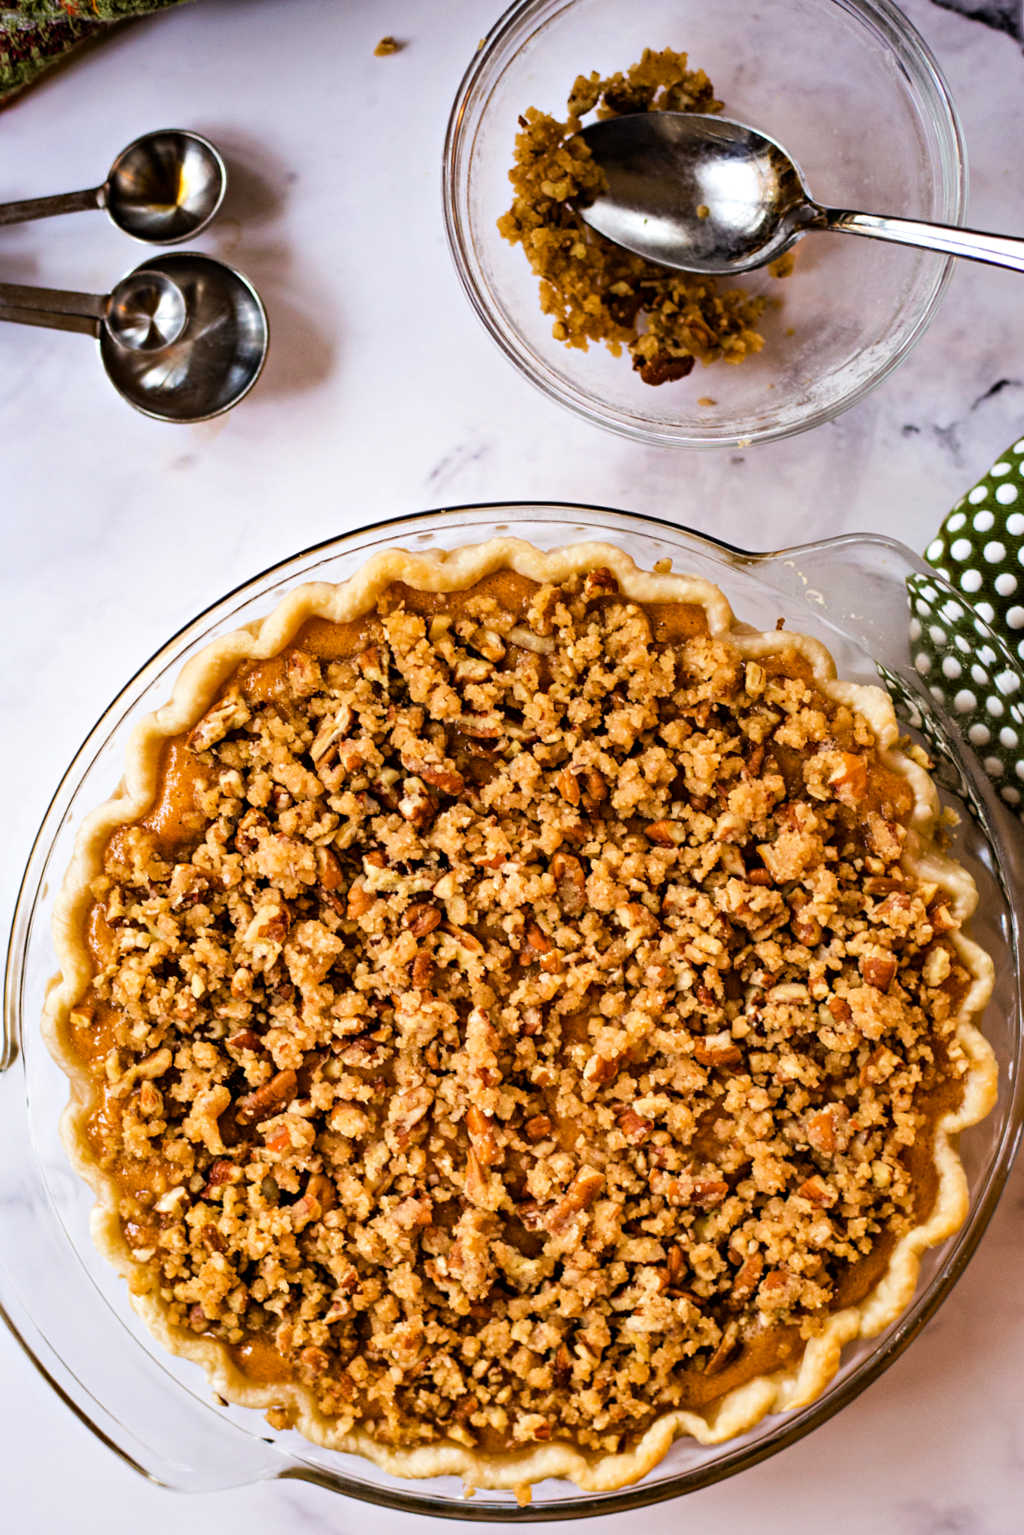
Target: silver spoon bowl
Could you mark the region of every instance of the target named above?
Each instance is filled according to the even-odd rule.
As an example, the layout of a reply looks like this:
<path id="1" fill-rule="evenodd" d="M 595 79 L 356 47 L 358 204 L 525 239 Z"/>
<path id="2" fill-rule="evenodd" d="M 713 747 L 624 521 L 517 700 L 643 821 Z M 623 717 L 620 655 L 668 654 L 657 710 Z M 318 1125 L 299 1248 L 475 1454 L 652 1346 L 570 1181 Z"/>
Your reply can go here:
<path id="1" fill-rule="evenodd" d="M 0 320 L 91 334 L 98 339 L 101 359 L 114 388 L 137 410 L 156 419 L 190 424 L 217 416 L 237 404 L 254 386 L 263 368 L 270 342 L 265 308 L 251 282 L 230 267 L 197 252 L 158 256 L 133 271 L 105 296 L 0 283 Z"/>
<path id="2" fill-rule="evenodd" d="M 104 208 L 118 229 L 138 240 L 165 245 L 188 240 L 209 224 L 222 204 L 227 185 L 227 170 L 219 153 L 207 139 L 192 131 L 167 129 L 148 133 L 134 141 L 117 157 L 103 185 L 83 191 L 0 204 L 0 227 L 75 211 Z"/>
<path id="3" fill-rule="evenodd" d="M 116 285 L 109 296 L 103 318 L 103 329 L 120 349 L 157 352 L 181 338 L 188 318 L 185 296 L 180 287 L 160 272 L 144 267 L 135 271 Z"/>
<path id="4" fill-rule="evenodd" d="M 605 175 L 605 189 L 579 211 L 586 222 L 611 240 L 663 266 L 701 273 L 725 275 L 747 272 L 779 258 L 806 232 L 818 230 L 854 234 L 928 249 L 1024 271 L 1024 240 L 919 221 L 822 206 L 811 197 L 798 166 L 774 139 L 744 124 L 712 115 L 654 111 L 601 120 L 587 126 L 579 134 Z"/>
<path id="5" fill-rule="evenodd" d="M 179 287 L 163 274 L 144 265 L 126 276 L 106 296 L 0 282 L 0 319 L 108 337 L 118 347 L 135 350 L 158 350 L 177 340 L 184 330 L 187 318 L 184 295 Z"/>

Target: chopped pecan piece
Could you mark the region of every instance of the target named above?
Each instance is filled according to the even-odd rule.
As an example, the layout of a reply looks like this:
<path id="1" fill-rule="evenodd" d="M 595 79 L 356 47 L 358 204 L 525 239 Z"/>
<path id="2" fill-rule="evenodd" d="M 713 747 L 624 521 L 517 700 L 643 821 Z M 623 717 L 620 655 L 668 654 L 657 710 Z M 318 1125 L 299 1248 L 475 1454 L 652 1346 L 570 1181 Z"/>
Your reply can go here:
<path id="1" fill-rule="evenodd" d="M 958 918 L 950 912 L 948 905 L 942 901 L 936 901 L 928 909 L 929 919 L 936 934 L 942 934 L 960 929 L 961 924 Z"/>
<path id="2" fill-rule="evenodd" d="M 369 680 L 381 683 L 388 681 L 387 666 L 382 657 L 381 650 L 376 644 L 370 644 L 357 658 L 356 664 L 358 668 Z"/>
<path id="3" fill-rule="evenodd" d="M 415 1135 L 421 1135 L 427 1129 L 423 1122 L 434 1101 L 434 1094 L 428 1086 L 422 1084 L 399 1093 L 392 1098 L 388 1111 L 389 1128 L 396 1145 L 401 1148 L 408 1146 Z"/>
<path id="4" fill-rule="evenodd" d="M 264 1135 L 264 1144 L 267 1150 L 279 1155 L 286 1155 L 292 1148 L 291 1134 L 287 1124 L 277 1124 Z"/>
<path id="5" fill-rule="evenodd" d="M 729 1192 L 728 1182 L 718 1179 L 693 1177 L 687 1174 L 672 1176 L 657 1174 L 652 1180 L 652 1187 L 656 1193 L 662 1194 L 669 1204 L 680 1206 L 696 1205 L 702 1208 L 709 1208 L 721 1203 Z"/>
<path id="6" fill-rule="evenodd" d="M 437 812 L 438 806 L 435 798 L 419 777 L 404 779 L 402 796 L 397 806 L 400 816 L 421 831 L 431 824 Z"/>
<path id="7" fill-rule="evenodd" d="M 563 1387 L 567 1386 L 571 1379 L 572 1369 L 571 1360 L 568 1349 L 564 1343 L 560 1343 L 556 1349 L 553 1373 L 556 1384 Z"/>
<path id="8" fill-rule="evenodd" d="M 668 1249 L 666 1264 L 666 1287 L 670 1289 L 678 1288 L 688 1269 L 688 1265 L 684 1251 L 677 1243 Z"/>
<path id="9" fill-rule="evenodd" d="M 322 679 L 320 665 L 317 659 L 306 651 L 296 648 L 288 652 L 285 663 L 286 673 L 290 689 L 295 696 L 302 698 L 310 697 L 322 687 Z"/>
<path id="10" fill-rule="evenodd" d="M 584 776 L 584 792 L 583 797 L 586 807 L 591 810 L 606 801 L 608 793 L 608 786 L 602 774 L 595 769 L 589 769 Z"/>
<path id="11" fill-rule="evenodd" d="M 875 812 L 869 812 L 867 818 L 867 842 L 872 851 L 886 863 L 894 862 L 901 856 L 905 832 L 897 823 L 887 820 Z"/>
<path id="12" fill-rule="evenodd" d="M 426 936 L 440 926 L 442 919 L 442 912 L 431 902 L 422 901 L 412 904 L 405 913 L 404 924 L 417 938 Z"/>
<path id="13" fill-rule="evenodd" d="M 797 1192 L 812 1203 L 819 1206 L 828 1206 L 835 1202 L 835 1195 L 817 1174 L 803 1181 Z"/>
<path id="14" fill-rule="evenodd" d="M 466 1166 L 464 1188 L 465 1196 L 471 1204 L 486 1208 L 490 1197 L 490 1185 L 475 1148 L 471 1145 L 466 1155 Z"/>
<path id="15" fill-rule="evenodd" d="M 758 1298 L 761 1308 L 769 1313 L 786 1311 L 795 1301 L 799 1286 L 799 1279 L 795 1274 L 784 1268 L 779 1268 L 769 1272 L 765 1275 L 758 1292 Z"/>
<path id="16" fill-rule="evenodd" d="M 659 386 L 665 383 L 677 381 L 688 376 L 694 367 L 695 359 L 692 355 L 680 357 L 665 355 L 658 355 L 649 359 L 635 357 L 633 365 L 644 383 L 654 386 Z"/>
<path id="17" fill-rule="evenodd" d="M 535 1200 L 525 1200 L 518 1205 L 517 1210 L 518 1218 L 525 1230 L 531 1232 L 541 1230 L 545 1223 L 543 1210 Z"/>
<path id="18" fill-rule="evenodd" d="M 652 1121 L 637 1113 L 631 1108 L 625 1108 L 617 1116 L 617 1123 L 619 1128 L 628 1140 L 635 1145 L 642 1144 L 650 1135 L 654 1127 Z"/>
<path id="19" fill-rule="evenodd" d="M 269 823 L 266 816 L 259 810 L 253 808 L 246 811 L 238 822 L 235 832 L 235 845 L 239 852 L 246 854 L 254 852 L 262 839 L 269 831 Z"/>
<path id="20" fill-rule="evenodd" d="M 792 926 L 794 935 L 799 942 L 810 948 L 814 948 L 821 943 L 823 936 L 823 929 L 821 923 L 813 914 L 802 911 L 793 917 Z"/>
<path id="21" fill-rule="evenodd" d="M 881 991 L 887 991 L 896 975 L 897 961 L 893 955 L 876 953 L 864 956 L 860 962 L 860 971 L 867 984 Z"/>
<path id="22" fill-rule="evenodd" d="M 605 303 L 612 320 L 617 324 L 631 329 L 643 305 L 643 297 L 639 292 L 630 291 L 626 293 L 613 293 L 605 295 Z M 523 126 L 529 126 L 524 122 Z"/>
<path id="23" fill-rule="evenodd" d="M 539 954 L 549 954 L 553 949 L 553 943 L 535 922 L 527 925 L 525 937 L 528 947 Z"/>
<path id="24" fill-rule="evenodd" d="M 466 1114 L 466 1122 L 472 1145 L 481 1167 L 486 1169 L 496 1164 L 502 1158 L 495 1131 L 495 1121 L 493 1116 L 484 1112 L 475 1105 L 470 1105 Z"/>
<path id="25" fill-rule="evenodd" d="M 905 927 L 909 919 L 913 903 L 910 894 L 904 890 L 896 890 L 885 897 L 875 909 L 875 921 L 900 929 Z"/>
<path id="26" fill-rule="evenodd" d="M 586 879 L 581 862 L 575 856 L 559 853 L 554 854 L 551 865 L 551 870 L 556 883 L 558 897 L 565 911 L 574 916 L 584 909 L 586 898 Z"/>
<path id="27" fill-rule="evenodd" d="M 569 768 L 565 768 L 558 774 L 557 783 L 560 795 L 574 807 L 580 805 L 581 793 L 579 779 Z"/>
<path id="28" fill-rule="evenodd" d="M 308 1346 L 299 1353 L 299 1360 L 304 1373 L 315 1378 L 324 1375 L 330 1367 L 330 1358 L 324 1350 L 313 1346 Z"/>
<path id="29" fill-rule="evenodd" d="M 412 985 L 421 990 L 427 989 L 433 984 L 436 968 L 433 958 L 429 953 L 421 952 L 415 956 L 412 966 Z"/>
<path id="30" fill-rule="evenodd" d="M 742 1060 L 742 1050 L 726 1032 L 697 1039 L 694 1046 L 694 1055 L 699 1064 L 720 1068 L 734 1065 Z"/>
<path id="31" fill-rule="evenodd" d="M 333 891 L 339 888 L 343 881 L 343 875 L 341 865 L 335 853 L 330 848 L 322 847 L 318 849 L 318 859 L 320 867 L 320 886 L 327 891 Z"/>
<path id="32" fill-rule="evenodd" d="M 809 1115 L 805 1122 L 805 1132 L 807 1140 L 813 1150 L 828 1158 L 847 1140 L 849 1113 L 844 1104 L 832 1104 Z"/>
<path id="33" fill-rule="evenodd" d="M 839 763 L 829 778 L 829 782 L 837 798 L 854 808 L 865 800 L 867 794 L 868 784 L 867 759 L 862 755 L 841 751 Z"/>
<path id="34" fill-rule="evenodd" d="M 230 731 L 243 727 L 251 717 L 251 712 L 245 700 L 236 689 L 231 689 L 210 708 L 188 735 L 187 746 L 196 753 L 208 750 L 226 737 Z"/>
<path id="35" fill-rule="evenodd" d="M 207 1182 L 202 1192 L 202 1197 L 207 1197 L 211 1192 L 228 1184 L 238 1182 L 242 1175 L 241 1169 L 231 1160 L 220 1158 L 212 1162 L 207 1175 Z"/>
<path id="36" fill-rule="evenodd" d="M 357 880 L 349 888 L 346 913 L 349 920 L 357 920 L 368 912 L 375 903 L 376 897 L 370 892 Z"/>
<path id="37" fill-rule="evenodd" d="M 442 920 L 440 930 L 450 936 L 458 947 L 471 954 L 483 954 L 483 945 L 480 940 L 466 929 L 446 920 Z"/>
<path id="38" fill-rule="evenodd" d="M 734 1279 L 730 1293 L 730 1299 L 733 1304 L 739 1306 L 745 1305 L 756 1291 L 762 1275 L 764 1266 L 763 1254 L 756 1250 L 745 1258 Z"/>
<path id="39" fill-rule="evenodd" d="M 563 1235 L 574 1219 L 591 1205 L 606 1181 L 603 1173 L 586 1165 L 581 1167 L 547 1219 L 547 1228 L 555 1236 Z"/>
<path id="40" fill-rule="evenodd" d="M 879 1044 L 870 1053 L 859 1074 L 859 1082 L 863 1086 L 885 1082 L 899 1064 L 899 1057 L 884 1044 Z"/>
<path id="41" fill-rule="evenodd" d="M 713 1351 L 704 1367 L 704 1374 L 709 1375 L 714 1375 L 720 1372 L 730 1362 L 737 1350 L 740 1342 L 738 1324 L 733 1320 L 726 1324 L 717 1347 Z"/>
<path id="42" fill-rule="evenodd" d="M 301 1230 L 337 1205 L 337 1195 L 334 1183 L 323 1174 L 318 1173 L 310 1176 L 303 1194 L 292 1207 L 292 1222 L 295 1230 Z"/>
<path id="43" fill-rule="evenodd" d="M 297 1083 L 296 1071 L 290 1068 L 277 1072 L 267 1083 L 239 1099 L 234 1107 L 237 1124 L 244 1126 L 256 1124 L 278 1112 L 295 1094 Z"/>
<path id="44" fill-rule="evenodd" d="M 236 1050 L 250 1050 L 256 1052 L 262 1052 L 266 1050 L 262 1038 L 251 1029 L 243 1030 L 228 1038 L 226 1042 L 229 1048 Z"/>
<path id="45" fill-rule="evenodd" d="M 617 594 L 619 590 L 618 582 L 611 570 L 606 567 L 597 567 L 586 574 L 583 586 L 583 594 L 585 598 L 590 599 L 597 597 Z"/>

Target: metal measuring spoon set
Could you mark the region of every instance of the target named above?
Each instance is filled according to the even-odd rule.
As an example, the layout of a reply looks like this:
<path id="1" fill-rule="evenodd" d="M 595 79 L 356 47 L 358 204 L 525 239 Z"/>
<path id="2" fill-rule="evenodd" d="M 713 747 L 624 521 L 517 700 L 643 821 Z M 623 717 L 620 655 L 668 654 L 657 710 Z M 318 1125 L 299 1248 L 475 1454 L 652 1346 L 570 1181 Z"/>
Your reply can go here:
<path id="1" fill-rule="evenodd" d="M 181 422 L 203 421 L 230 409 L 252 388 L 262 370 L 269 343 L 267 315 L 257 292 L 247 279 L 222 262 L 196 252 L 166 254 L 140 264 L 104 296 L 0 282 L 0 320 L 91 334 L 97 339 L 104 368 L 118 392 L 139 411 L 157 419 Z M 148 244 L 177 244 L 205 229 L 221 207 L 227 184 L 226 166 L 213 144 L 198 134 L 181 130 L 159 130 L 136 139 L 115 161 L 104 183 L 90 190 L 0 204 L 0 227 L 64 213 L 102 208 L 121 231 Z"/>

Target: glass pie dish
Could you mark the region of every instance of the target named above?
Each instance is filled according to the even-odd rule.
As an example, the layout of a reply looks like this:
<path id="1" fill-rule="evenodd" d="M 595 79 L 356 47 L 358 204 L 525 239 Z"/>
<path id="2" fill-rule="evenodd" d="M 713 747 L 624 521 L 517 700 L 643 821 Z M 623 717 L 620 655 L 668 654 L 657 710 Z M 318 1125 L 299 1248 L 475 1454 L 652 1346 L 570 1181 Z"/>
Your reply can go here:
<path id="1" fill-rule="evenodd" d="M 943 585 L 908 549 L 879 535 L 847 536 L 768 554 L 742 551 L 668 524 L 626 513 L 565 505 L 500 504 L 402 518 L 330 541 L 281 563 L 238 588 L 182 629 L 122 690 L 85 741 L 59 787 L 33 847 L 15 914 L 7 961 L 0 1103 L 0 1164 L 4 1169 L 0 1302 L 7 1323 L 53 1389 L 101 1440 L 142 1473 L 172 1488 L 199 1491 L 282 1477 L 308 1480 L 363 1500 L 408 1511 L 458 1518 L 511 1521 L 591 1516 L 635 1507 L 697 1489 L 765 1458 L 832 1416 L 881 1373 L 921 1329 L 959 1277 L 986 1227 L 1006 1177 L 1022 1125 L 1020 939 L 1013 897 L 1023 873 L 1012 829 L 976 757 L 915 666 L 910 605 L 924 580 L 938 593 Z M 802 1410 L 767 1418 L 747 1433 L 716 1447 L 681 1438 L 647 1478 L 618 1492 L 587 1494 L 557 1480 L 538 1484 L 531 1505 L 520 1507 L 512 1493 L 483 1493 L 466 1503 L 460 1480 L 400 1481 L 360 1458 L 319 1449 L 290 1431 L 273 1431 L 259 1414 L 215 1399 L 199 1368 L 164 1353 L 130 1308 L 124 1284 L 92 1245 L 88 1231 L 92 1194 L 70 1169 L 58 1131 L 68 1083 L 43 1046 L 38 1020 L 55 963 L 49 928 L 50 907 L 83 815 L 110 794 L 121 774 L 128 735 L 141 715 L 163 703 L 182 664 L 214 637 L 268 611 L 288 590 L 306 580 L 344 580 L 380 548 L 447 549 L 512 534 L 545 549 L 592 539 L 617 543 L 644 569 L 665 558 L 722 586 L 740 618 L 767 630 L 783 615 L 790 629 L 813 634 L 827 645 L 845 679 L 886 682 L 902 715 L 935 755 L 946 799 L 960 815 L 952 846 L 978 882 L 981 900 L 973 931 L 995 960 L 998 985 L 983 1024 L 1001 1070 L 999 1100 L 989 1117 L 964 1135 L 961 1151 L 971 1193 L 969 1217 L 958 1233 L 924 1255 L 918 1290 L 909 1308 L 878 1337 L 852 1344 L 825 1394 Z"/>

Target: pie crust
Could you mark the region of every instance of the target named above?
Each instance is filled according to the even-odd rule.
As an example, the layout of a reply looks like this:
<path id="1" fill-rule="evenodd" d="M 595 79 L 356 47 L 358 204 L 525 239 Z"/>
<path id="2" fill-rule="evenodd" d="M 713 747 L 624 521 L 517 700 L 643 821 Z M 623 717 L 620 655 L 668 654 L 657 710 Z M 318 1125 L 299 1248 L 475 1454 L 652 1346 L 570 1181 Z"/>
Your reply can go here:
<path id="1" fill-rule="evenodd" d="M 143 818 L 155 803 L 166 741 L 196 726 L 240 664 L 281 655 L 310 618 L 344 623 L 367 614 L 393 582 L 424 592 L 459 593 L 497 571 L 510 570 L 536 583 L 562 583 L 595 571 L 611 571 L 623 597 L 640 604 L 693 604 L 704 610 L 709 636 L 729 641 L 746 661 L 756 662 L 783 650 L 806 659 L 814 688 L 827 698 L 856 709 L 874 730 L 878 763 L 907 782 L 913 797 L 902 860 L 908 879 L 934 884 L 960 924 L 970 918 L 978 897 L 971 876 L 938 847 L 939 803 L 926 769 L 903 749 L 889 697 L 880 689 L 837 680 L 831 656 L 817 641 L 787 632 L 761 634 L 736 621 L 724 595 L 708 582 L 686 575 L 644 572 L 616 547 L 592 542 L 546 552 L 514 539 L 498 538 L 484 544 L 425 556 L 396 549 L 378 554 L 343 585 L 309 584 L 290 592 L 267 618 L 215 640 L 184 667 L 168 703 L 136 727 L 120 788 L 85 821 L 54 912 L 54 933 L 61 969 L 49 992 L 44 1022 L 46 1041 L 73 1086 L 61 1126 L 71 1161 L 96 1194 L 91 1231 L 98 1249 L 129 1280 L 132 1304 L 167 1350 L 202 1364 L 214 1391 L 235 1403 L 269 1409 L 316 1444 L 368 1457 L 392 1475 L 415 1478 L 454 1474 L 473 1487 L 521 1489 L 548 1477 L 567 1478 L 586 1491 L 607 1491 L 636 1481 L 661 1461 L 675 1439 L 686 1434 L 709 1446 L 743 1433 L 768 1413 L 800 1408 L 820 1396 L 836 1373 L 845 1343 L 877 1334 L 904 1311 L 913 1296 L 922 1253 L 960 1228 L 968 1211 L 968 1184 L 956 1149 L 959 1132 L 981 1119 L 996 1101 L 997 1073 L 992 1050 L 976 1026 L 992 991 L 993 967 L 989 956 L 958 929 L 947 940 L 971 980 L 956 1004 L 955 1033 L 964 1064 L 961 1097 L 934 1119 L 935 1196 L 924 1218 L 897 1238 L 884 1271 L 864 1297 L 831 1313 L 790 1363 L 737 1385 L 701 1411 L 676 1409 L 657 1416 L 636 1441 L 611 1454 L 558 1440 L 489 1450 L 451 1439 L 409 1447 L 381 1444 L 357 1424 L 345 1432 L 319 1410 L 311 1389 L 291 1381 L 260 1382 L 241 1369 L 225 1343 L 174 1324 L 128 1244 L 118 1212 L 119 1186 L 100 1165 L 85 1126 L 97 1105 L 97 1084 L 74 1045 L 72 1015 L 90 987 L 96 967 L 84 934 L 111 834 Z"/>

